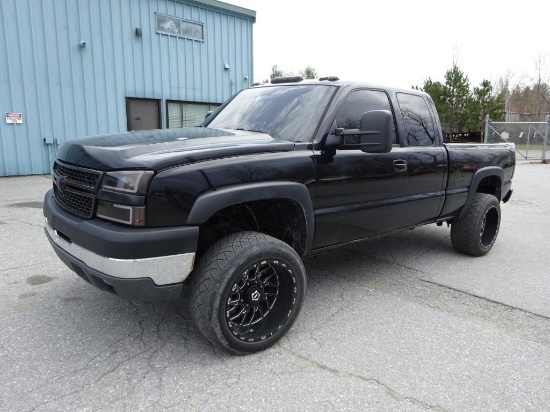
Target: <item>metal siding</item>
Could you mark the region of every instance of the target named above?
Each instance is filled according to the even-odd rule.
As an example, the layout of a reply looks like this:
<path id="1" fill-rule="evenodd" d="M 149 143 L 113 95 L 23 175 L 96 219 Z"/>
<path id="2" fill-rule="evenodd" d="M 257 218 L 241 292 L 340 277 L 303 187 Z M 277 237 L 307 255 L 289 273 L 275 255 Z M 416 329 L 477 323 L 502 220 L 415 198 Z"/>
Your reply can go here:
<path id="1" fill-rule="evenodd" d="M 220 36 L 220 41 L 215 43 L 215 47 L 220 49 L 215 51 L 222 56 L 222 65 L 225 65 L 225 63 L 229 63 L 228 40 L 228 36 L 224 34 L 229 33 L 228 22 L 228 16 L 224 14 L 220 14 L 220 18 L 221 30 L 219 34 Z M 221 88 L 218 92 L 220 93 L 215 97 L 218 99 L 225 94 L 226 94 L 229 87 L 230 73 L 230 69 L 224 69 L 221 82 Z"/>
<path id="2" fill-rule="evenodd" d="M 34 143 L 39 138 L 36 134 L 38 130 L 38 120 L 36 115 L 28 109 L 27 102 L 33 98 L 33 90 L 37 89 L 36 82 L 30 89 L 23 83 L 29 80 L 33 82 L 33 71 L 34 55 L 28 48 L 29 37 L 28 29 L 32 30 L 30 19 L 30 6 L 20 4 L 14 0 L 3 0 L 0 4 L 0 70 L 0 136 L 2 153 L 0 157 L 0 174 L 5 175 L 13 175 L 38 172 L 45 161 L 41 152 L 37 152 Z M 6 112 L 23 112 L 23 124 L 6 124 L 4 116 Z M 37 70 L 44 70 L 40 66 Z"/>
<path id="3" fill-rule="evenodd" d="M 220 10 L 219 6 L 211 8 L 200 3 L 171 0 L 0 0 L 0 176 L 49 173 L 59 145 L 67 139 L 126 130 L 126 97 L 162 99 L 162 127 L 166 127 L 166 100 L 176 100 L 221 103 L 242 88 L 250 86 L 252 79 L 252 27 L 254 18 Z M 204 24 L 204 42 L 156 33 L 156 12 Z M 23 112 L 23 125 L 7 124 L 4 118 L 6 112 Z M 135 28 L 142 28 L 142 37 L 135 36 Z M 80 47 L 80 40 L 86 41 L 86 47 Z M 230 69 L 224 69 L 224 63 L 229 63 Z"/>

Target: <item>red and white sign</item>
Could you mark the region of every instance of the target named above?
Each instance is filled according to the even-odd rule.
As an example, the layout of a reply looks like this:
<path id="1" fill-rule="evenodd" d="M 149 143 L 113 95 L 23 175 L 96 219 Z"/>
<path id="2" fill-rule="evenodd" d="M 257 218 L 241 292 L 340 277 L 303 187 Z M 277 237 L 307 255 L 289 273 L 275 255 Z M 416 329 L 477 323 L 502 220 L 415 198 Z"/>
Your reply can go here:
<path id="1" fill-rule="evenodd" d="M 23 123 L 22 118 L 22 113 L 6 113 L 6 123 L 17 124 L 21 124 Z"/>

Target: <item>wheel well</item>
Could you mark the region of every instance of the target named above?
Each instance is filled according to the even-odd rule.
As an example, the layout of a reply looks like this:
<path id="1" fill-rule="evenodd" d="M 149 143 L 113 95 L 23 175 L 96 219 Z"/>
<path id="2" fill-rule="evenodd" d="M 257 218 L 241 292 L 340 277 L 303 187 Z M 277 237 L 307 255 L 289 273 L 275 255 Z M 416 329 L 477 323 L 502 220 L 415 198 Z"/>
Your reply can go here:
<path id="1" fill-rule="evenodd" d="M 210 217 L 206 223 L 200 225 L 197 255 L 202 255 L 213 243 L 231 233 L 250 230 L 264 233 L 283 241 L 292 247 L 301 256 L 305 251 L 307 239 L 305 215 L 300 205 L 295 201 L 288 199 L 268 199 L 237 204 L 220 210 Z"/>
<path id="2" fill-rule="evenodd" d="M 489 176 L 482 179 L 477 188 L 475 193 L 483 193 L 490 194 L 496 197 L 500 202 L 501 198 L 501 180 L 499 176 Z"/>

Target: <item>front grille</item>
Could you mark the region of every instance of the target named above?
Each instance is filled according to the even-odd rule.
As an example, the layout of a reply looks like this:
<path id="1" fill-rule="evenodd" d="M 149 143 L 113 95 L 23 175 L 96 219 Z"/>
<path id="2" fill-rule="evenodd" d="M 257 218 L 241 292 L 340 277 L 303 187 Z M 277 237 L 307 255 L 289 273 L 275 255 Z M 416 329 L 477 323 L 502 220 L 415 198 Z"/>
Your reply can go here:
<path id="1" fill-rule="evenodd" d="M 53 169 L 54 191 L 56 200 L 61 207 L 74 214 L 84 218 L 92 218 L 96 205 L 96 195 L 101 181 L 102 173 L 97 171 L 60 163 L 56 161 Z"/>
<path id="2" fill-rule="evenodd" d="M 89 194 L 81 193 L 66 189 L 62 191 L 56 186 L 54 186 L 54 190 L 57 201 L 61 203 L 68 210 L 82 217 L 87 218 L 91 218 L 94 210 L 95 196 Z"/>
<path id="3" fill-rule="evenodd" d="M 59 162 L 55 162 L 54 167 L 54 173 L 60 176 L 66 177 L 66 179 L 75 183 L 80 183 L 92 187 L 96 188 L 102 173 L 88 169 L 78 168 L 71 166 L 60 164 Z"/>

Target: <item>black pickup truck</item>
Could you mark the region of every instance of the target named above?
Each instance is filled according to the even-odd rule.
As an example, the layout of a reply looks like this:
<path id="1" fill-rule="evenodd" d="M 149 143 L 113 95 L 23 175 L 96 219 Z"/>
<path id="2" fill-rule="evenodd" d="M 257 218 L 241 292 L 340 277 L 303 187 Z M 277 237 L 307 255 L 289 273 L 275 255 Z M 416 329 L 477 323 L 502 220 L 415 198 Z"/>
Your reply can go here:
<path id="1" fill-rule="evenodd" d="M 45 231 L 56 253 L 76 274 L 96 287 L 132 300 L 181 299 L 183 283 L 190 279 L 190 308 L 197 327 L 215 346 L 239 355 L 270 347 L 288 331 L 300 311 L 306 286 L 306 273 L 300 257 L 428 223 L 450 224 L 452 244 L 457 251 L 476 256 L 485 255 L 493 246 L 500 226 L 500 202 L 507 202 L 512 193 L 511 182 L 516 161 L 513 144 L 490 145 L 444 144 L 438 117 L 431 98 L 423 92 L 344 82 L 334 78 L 303 82 L 301 78 L 287 78 L 239 92 L 195 128 L 133 132 L 70 140 L 61 146 L 52 171 L 53 185 L 44 200 Z"/>

